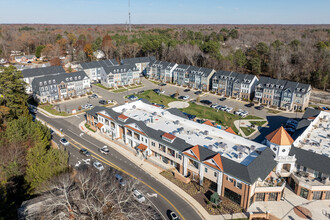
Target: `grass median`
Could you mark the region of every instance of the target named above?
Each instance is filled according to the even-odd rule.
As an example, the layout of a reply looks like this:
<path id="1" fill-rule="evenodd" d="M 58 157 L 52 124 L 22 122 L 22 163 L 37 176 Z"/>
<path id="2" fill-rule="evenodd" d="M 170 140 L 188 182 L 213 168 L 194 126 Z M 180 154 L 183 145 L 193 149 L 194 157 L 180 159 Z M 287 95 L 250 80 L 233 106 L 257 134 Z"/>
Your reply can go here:
<path id="1" fill-rule="evenodd" d="M 55 107 L 51 104 L 44 104 L 37 106 L 43 109 L 51 114 L 61 116 L 67 116 L 72 115 L 65 112 L 60 112 L 53 108 Z"/>
<path id="2" fill-rule="evenodd" d="M 156 93 L 152 90 L 148 90 L 144 92 L 135 96 L 139 97 L 137 98 L 142 98 L 146 99 L 151 102 L 153 103 L 162 104 L 168 107 L 168 103 L 175 101 L 179 101 L 178 100 L 169 96 L 167 96 L 162 94 L 158 94 Z"/>

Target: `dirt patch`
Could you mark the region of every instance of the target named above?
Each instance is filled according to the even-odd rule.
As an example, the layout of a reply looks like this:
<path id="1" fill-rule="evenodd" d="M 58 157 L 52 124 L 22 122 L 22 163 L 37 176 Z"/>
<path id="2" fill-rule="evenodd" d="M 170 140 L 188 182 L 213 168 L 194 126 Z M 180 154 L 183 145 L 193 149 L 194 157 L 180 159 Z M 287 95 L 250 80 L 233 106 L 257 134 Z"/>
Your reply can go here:
<path id="1" fill-rule="evenodd" d="M 294 207 L 294 213 L 301 218 L 306 219 L 312 219 L 312 214 L 307 208 L 299 206 L 295 206 L 297 207 Z"/>

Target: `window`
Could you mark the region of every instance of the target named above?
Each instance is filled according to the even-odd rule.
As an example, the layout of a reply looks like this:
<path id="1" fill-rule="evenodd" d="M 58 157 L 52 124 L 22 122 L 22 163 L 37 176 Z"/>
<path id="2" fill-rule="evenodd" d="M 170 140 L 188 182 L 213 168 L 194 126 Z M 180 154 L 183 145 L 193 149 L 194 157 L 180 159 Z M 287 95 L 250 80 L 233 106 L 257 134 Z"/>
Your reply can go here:
<path id="1" fill-rule="evenodd" d="M 257 192 L 255 201 L 264 201 L 265 195 L 265 193 L 258 193 Z"/>
<path id="2" fill-rule="evenodd" d="M 152 146 L 155 147 L 155 142 L 151 142 Z"/>
<path id="3" fill-rule="evenodd" d="M 276 147 L 274 147 L 273 150 L 276 151 Z"/>
<path id="4" fill-rule="evenodd" d="M 269 196 L 268 201 L 277 201 L 277 199 L 278 193 L 276 192 L 272 192 L 274 193 L 269 193 Z"/>
<path id="5" fill-rule="evenodd" d="M 205 172 L 206 174 L 208 170 L 205 166 Z"/>
<path id="6" fill-rule="evenodd" d="M 44 84 L 41 82 L 38 84 L 41 86 Z"/>
<path id="7" fill-rule="evenodd" d="M 233 178 L 229 177 L 227 177 L 227 181 L 232 182 L 234 182 Z"/>
<path id="8" fill-rule="evenodd" d="M 307 167 L 303 167 L 303 171 L 306 172 L 307 171 Z"/>
<path id="9" fill-rule="evenodd" d="M 236 182 L 235 186 L 240 189 L 242 189 L 242 183 L 237 181 Z"/>
<path id="10" fill-rule="evenodd" d="M 282 152 L 285 152 L 286 150 L 287 149 L 283 149 Z"/>
<path id="11" fill-rule="evenodd" d="M 217 172 L 214 172 L 214 177 L 217 177 Z"/>
<path id="12" fill-rule="evenodd" d="M 313 194 L 313 200 L 320 200 L 321 199 L 322 191 L 314 191 Z"/>
<path id="13" fill-rule="evenodd" d="M 330 191 L 326 191 L 325 199 L 328 200 L 330 200 Z"/>

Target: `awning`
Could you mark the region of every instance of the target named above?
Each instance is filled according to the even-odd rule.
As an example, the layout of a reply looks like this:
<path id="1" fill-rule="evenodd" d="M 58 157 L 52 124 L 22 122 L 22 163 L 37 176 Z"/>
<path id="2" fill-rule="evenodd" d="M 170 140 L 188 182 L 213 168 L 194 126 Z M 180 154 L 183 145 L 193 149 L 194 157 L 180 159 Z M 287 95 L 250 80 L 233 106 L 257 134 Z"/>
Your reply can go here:
<path id="1" fill-rule="evenodd" d="M 143 144 L 140 144 L 136 147 L 143 152 L 148 148 L 147 146 Z"/>
<path id="2" fill-rule="evenodd" d="M 96 124 L 96 125 L 100 130 L 103 126 L 103 124 L 99 122 L 99 123 Z"/>

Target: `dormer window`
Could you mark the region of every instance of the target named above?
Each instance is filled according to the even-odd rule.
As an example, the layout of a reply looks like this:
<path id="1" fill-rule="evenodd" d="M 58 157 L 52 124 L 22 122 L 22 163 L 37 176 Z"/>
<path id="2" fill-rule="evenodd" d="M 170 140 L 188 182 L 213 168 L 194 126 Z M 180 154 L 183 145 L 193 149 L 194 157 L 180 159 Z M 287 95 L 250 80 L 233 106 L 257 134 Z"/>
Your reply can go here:
<path id="1" fill-rule="evenodd" d="M 48 84 L 51 84 L 51 80 L 50 81 L 49 79 Z"/>
<path id="2" fill-rule="evenodd" d="M 44 81 L 44 85 L 47 85 L 47 81 Z"/>
<path id="3" fill-rule="evenodd" d="M 162 135 L 162 139 L 170 143 L 173 143 L 174 139 L 175 141 L 176 136 L 169 133 L 165 133 Z"/>
<path id="4" fill-rule="evenodd" d="M 74 79 L 77 80 L 77 77 L 75 75 Z"/>
<path id="5" fill-rule="evenodd" d="M 66 78 L 66 82 L 67 81 L 70 79 Z"/>
<path id="6" fill-rule="evenodd" d="M 38 84 L 41 86 L 44 84 L 41 82 Z"/>
<path id="7" fill-rule="evenodd" d="M 53 83 L 56 83 L 55 79 L 53 79 Z"/>
<path id="8" fill-rule="evenodd" d="M 79 81 L 81 78 L 81 76 L 78 76 Z"/>
<path id="9" fill-rule="evenodd" d="M 74 78 L 70 77 L 70 81 L 74 80 L 72 79 Z"/>

